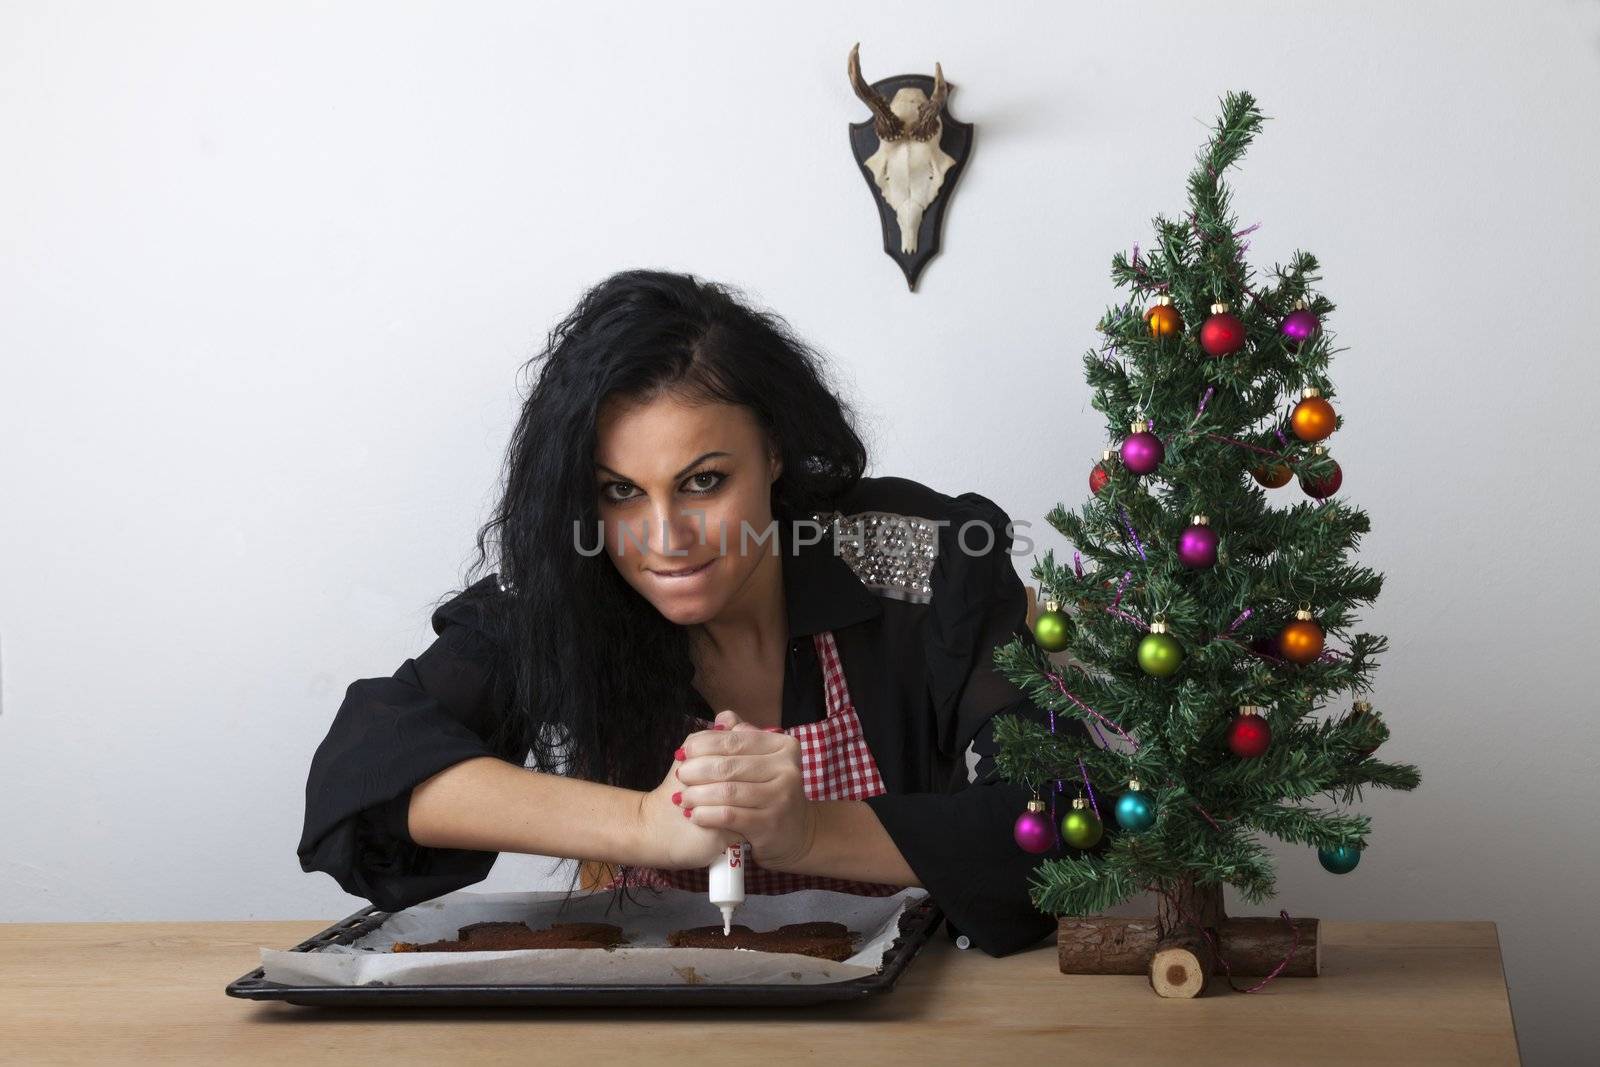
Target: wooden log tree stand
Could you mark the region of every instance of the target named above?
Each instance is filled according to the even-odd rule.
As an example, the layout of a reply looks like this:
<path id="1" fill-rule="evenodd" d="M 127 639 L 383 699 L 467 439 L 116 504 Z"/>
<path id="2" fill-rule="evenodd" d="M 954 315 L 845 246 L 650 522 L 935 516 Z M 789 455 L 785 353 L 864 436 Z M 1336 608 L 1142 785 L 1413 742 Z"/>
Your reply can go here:
<path id="1" fill-rule="evenodd" d="M 1225 915 L 1221 887 L 1181 884 L 1170 889 L 1172 900 L 1158 893 L 1158 909 L 1155 918 L 1088 917 L 1080 918 L 1062 917 L 1058 923 L 1059 968 L 1064 974 L 1146 974 L 1154 991 L 1162 997 L 1185 998 L 1203 995 L 1220 965 L 1208 940 L 1195 931 L 1185 914 L 1210 930 L 1234 977 L 1266 976 L 1294 952 L 1278 974 L 1283 977 L 1314 977 L 1321 973 L 1317 918 L 1293 919 L 1293 930 L 1279 917 L 1232 918 Z"/>

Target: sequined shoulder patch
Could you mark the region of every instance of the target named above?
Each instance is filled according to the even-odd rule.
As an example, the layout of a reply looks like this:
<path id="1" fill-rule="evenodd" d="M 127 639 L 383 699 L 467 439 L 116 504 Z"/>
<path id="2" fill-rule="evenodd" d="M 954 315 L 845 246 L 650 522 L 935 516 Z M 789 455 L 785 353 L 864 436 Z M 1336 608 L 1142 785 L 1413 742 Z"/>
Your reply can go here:
<path id="1" fill-rule="evenodd" d="M 925 518 L 884 511 L 865 511 L 846 514 L 835 511 L 813 517 L 833 529 L 839 555 L 869 590 L 879 595 L 915 603 L 928 603 L 931 599 L 931 573 L 938 550 L 938 525 Z"/>

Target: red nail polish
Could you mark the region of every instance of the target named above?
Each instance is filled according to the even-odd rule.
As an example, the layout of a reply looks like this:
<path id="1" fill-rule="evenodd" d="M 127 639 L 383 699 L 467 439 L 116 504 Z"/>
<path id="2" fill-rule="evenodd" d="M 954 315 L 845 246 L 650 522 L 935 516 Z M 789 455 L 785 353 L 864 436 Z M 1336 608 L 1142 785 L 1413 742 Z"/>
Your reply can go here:
<path id="1" fill-rule="evenodd" d="M 714 723 L 712 727 L 713 731 L 714 730 L 720 731 L 728 729 L 725 725 L 718 723 Z"/>
<path id="2" fill-rule="evenodd" d="M 686 759 L 686 755 L 683 748 L 680 746 L 674 751 L 674 759 L 677 761 L 682 761 Z"/>
<path id="3" fill-rule="evenodd" d="M 684 817 L 689 818 L 693 810 L 689 808 L 684 808 L 683 811 Z"/>
<path id="4" fill-rule="evenodd" d="M 678 806 L 682 806 L 682 795 L 681 791 L 672 793 L 671 798 L 673 803 Z"/>

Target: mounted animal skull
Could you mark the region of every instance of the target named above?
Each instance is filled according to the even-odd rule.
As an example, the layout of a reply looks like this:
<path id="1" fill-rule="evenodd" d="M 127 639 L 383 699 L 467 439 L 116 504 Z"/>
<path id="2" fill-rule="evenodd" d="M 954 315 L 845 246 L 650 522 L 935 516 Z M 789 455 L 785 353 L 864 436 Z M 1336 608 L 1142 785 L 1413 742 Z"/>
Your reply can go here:
<path id="1" fill-rule="evenodd" d="M 899 231 L 901 253 L 915 253 L 924 213 L 940 192 L 947 172 L 958 162 L 939 147 L 943 129 L 940 114 L 949 89 L 936 62 L 934 88 L 931 96 L 916 87 L 900 87 L 888 101 L 861 77 L 857 43 L 849 53 L 848 76 L 855 93 L 873 113 L 873 128 L 879 142 L 877 150 L 863 162 L 883 198 L 894 212 Z"/>

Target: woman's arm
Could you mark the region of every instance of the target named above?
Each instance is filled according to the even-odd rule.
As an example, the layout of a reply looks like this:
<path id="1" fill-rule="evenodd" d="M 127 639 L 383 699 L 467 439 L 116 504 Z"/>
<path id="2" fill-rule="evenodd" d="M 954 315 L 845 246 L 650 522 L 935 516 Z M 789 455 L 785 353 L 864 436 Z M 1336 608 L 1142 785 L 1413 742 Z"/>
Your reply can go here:
<path id="1" fill-rule="evenodd" d="M 433 622 L 438 638 L 418 656 L 406 660 L 392 676 L 364 678 L 351 683 L 308 767 L 305 791 L 305 816 L 298 854 L 303 871 L 326 871 L 347 891 L 387 910 L 397 910 L 483 880 L 497 859 L 495 851 L 421 847 L 406 834 L 407 811 L 412 787 L 464 761 L 489 758 L 517 770 L 523 757 L 514 743 L 490 744 L 503 710 L 494 698 L 494 655 L 477 630 L 463 622 L 464 605 L 436 611 Z"/>
<path id="2" fill-rule="evenodd" d="M 512 740 L 490 741 L 503 735 L 508 696 L 497 683 L 502 658 L 482 626 L 481 601 L 494 594 L 492 575 L 432 614 L 436 641 L 389 676 L 353 681 L 312 761 L 307 775 L 305 821 L 298 852 L 303 870 L 325 870 L 347 891 L 394 911 L 483 880 L 503 850 L 641 864 L 654 860 L 675 837 L 681 850 L 687 828 L 671 826 L 663 834 L 657 809 L 670 801 L 642 806 L 651 794 L 535 772 L 522 766 L 527 752 Z M 643 806 L 654 816 L 655 832 L 641 829 Z"/>
<path id="3" fill-rule="evenodd" d="M 408 837 L 421 846 L 582 858 L 634 865 L 666 866 L 666 860 L 659 850 L 660 836 L 642 833 L 644 792 L 529 770 L 495 758 L 482 756 L 458 763 L 419 783 L 411 792 L 407 818 Z M 487 812 L 498 813 L 494 819 L 484 818 Z"/>
<path id="4" fill-rule="evenodd" d="M 812 825 L 809 848 L 795 860 L 784 864 L 781 869 L 787 872 L 919 888 L 922 884 L 878 818 L 865 801 L 857 800 L 808 801 Z"/>

